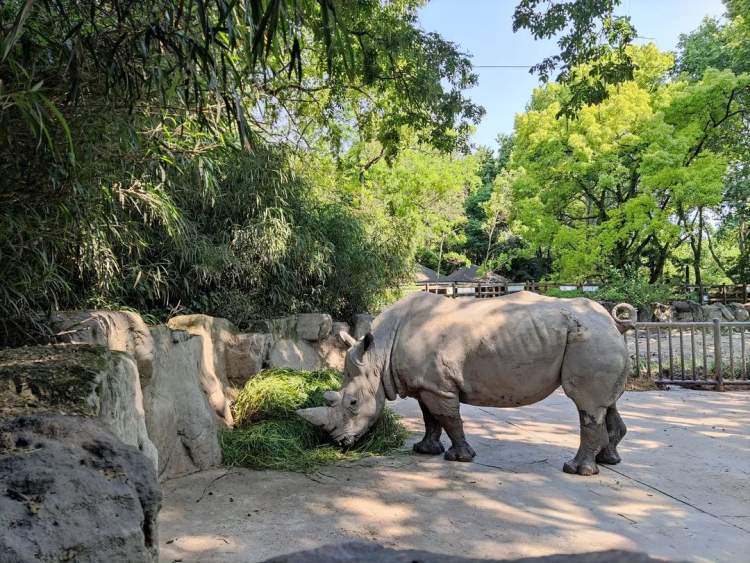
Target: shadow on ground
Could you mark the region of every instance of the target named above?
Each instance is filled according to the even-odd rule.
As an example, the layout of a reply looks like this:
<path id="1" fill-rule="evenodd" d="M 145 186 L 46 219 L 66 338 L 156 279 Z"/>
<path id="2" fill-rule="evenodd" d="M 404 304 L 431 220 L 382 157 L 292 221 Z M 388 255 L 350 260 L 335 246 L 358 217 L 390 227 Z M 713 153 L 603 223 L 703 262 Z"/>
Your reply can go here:
<path id="1" fill-rule="evenodd" d="M 478 455 L 475 463 L 453 463 L 409 453 L 325 468 L 312 475 L 238 469 L 210 471 L 167 482 L 164 487 L 165 500 L 160 519 L 161 561 L 248 562 L 298 550 L 355 539 L 373 541 L 389 547 L 423 549 L 435 552 L 477 557 L 502 558 L 615 549 L 639 550 L 660 557 L 701 561 L 735 561 L 744 559 L 750 542 L 750 417 L 749 394 L 684 391 L 626 393 L 618 404 L 629 431 L 620 448 L 624 463 L 588 478 L 562 473 L 562 463 L 574 454 L 578 441 L 578 420 L 574 406 L 560 391 L 539 404 L 517 409 L 462 407 L 467 434 Z M 396 403 L 416 441 L 422 426 L 417 403 L 410 400 Z"/>

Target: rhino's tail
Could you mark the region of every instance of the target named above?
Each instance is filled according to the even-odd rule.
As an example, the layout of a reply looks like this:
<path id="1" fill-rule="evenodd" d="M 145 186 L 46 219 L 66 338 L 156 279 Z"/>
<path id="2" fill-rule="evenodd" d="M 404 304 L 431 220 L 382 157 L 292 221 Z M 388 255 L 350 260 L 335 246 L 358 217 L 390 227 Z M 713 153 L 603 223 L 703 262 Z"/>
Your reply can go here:
<path id="1" fill-rule="evenodd" d="M 637 321 L 637 310 L 631 305 L 627 303 L 619 303 L 612 308 L 611 313 L 612 316 L 615 321 L 620 332 L 623 333 L 635 328 L 635 324 Z M 622 317 L 620 312 L 624 310 L 628 317 Z"/>

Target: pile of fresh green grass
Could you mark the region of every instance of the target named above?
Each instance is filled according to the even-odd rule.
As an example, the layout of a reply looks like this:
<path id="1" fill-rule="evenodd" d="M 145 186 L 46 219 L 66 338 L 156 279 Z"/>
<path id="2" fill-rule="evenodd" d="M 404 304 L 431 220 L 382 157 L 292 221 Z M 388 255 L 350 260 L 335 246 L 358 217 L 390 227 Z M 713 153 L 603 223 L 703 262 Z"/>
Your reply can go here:
<path id="1" fill-rule="evenodd" d="M 294 414 L 296 409 L 325 405 L 322 394 L 327 390 L 340 388 L 342 380 L 340 374 L 332 370 L 300 371 L 285 369 L 269 369 L 258 374 L 248 382 L 239 394 L 234 406 L 236 429 L 222 432 L 221 443 L 225 465 L 296 471 L 310 471 L 322 465 L 340 461 L 351 461 L 372 455 L 386 455 L 402 448 L 408 433 L 397 416 L 386 407 L 381 417 L 366 435 L 353 447 L 345 451 L 332 444 L 326 434 Z"/>

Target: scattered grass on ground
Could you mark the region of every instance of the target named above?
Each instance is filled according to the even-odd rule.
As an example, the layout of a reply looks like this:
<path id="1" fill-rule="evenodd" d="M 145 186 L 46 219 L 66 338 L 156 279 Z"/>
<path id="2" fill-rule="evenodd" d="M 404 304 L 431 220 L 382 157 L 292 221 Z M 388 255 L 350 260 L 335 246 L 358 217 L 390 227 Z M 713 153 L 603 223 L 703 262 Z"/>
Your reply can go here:
<path id="1" fill-rule="evenodd" d="M 367 434 L 353 447 L 345 451 L 330 443 L 327 435 L 296 415 L 295 409 L 324 405 L 323 392 L 341 387 L 341 375 L 332 370 L 300 371 L 285 369 L 272 369 L 261 372 L 248 382 L 239 394 L 234 408 L 237 427 L 233 430 L 223 431 L 220 438 L 225 465 L 255 468 L 309 472 L 322 465 L 343 461 L 351 461 L 374 455 L 387 455 L 402 447 L 408 434 L 398 416 L 386 407 L 381 417 Z"/>
<path id="2" fill-rule="evenodd" d="M 654 380 L 645 376 L 635 378 L 633 377 L 628 377 L 626 384 L 625 391 L 645 391 L 660 390 L 660 387 L 656 384 Z"/>

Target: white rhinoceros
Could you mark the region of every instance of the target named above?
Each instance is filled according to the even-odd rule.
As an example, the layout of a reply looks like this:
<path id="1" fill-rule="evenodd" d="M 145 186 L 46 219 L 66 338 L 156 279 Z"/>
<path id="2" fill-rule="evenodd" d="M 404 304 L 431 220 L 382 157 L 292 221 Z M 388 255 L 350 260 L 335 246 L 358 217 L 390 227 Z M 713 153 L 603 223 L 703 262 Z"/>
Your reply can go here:
<path id="1" fill-rule="evenodd" d="M 425 437 L 413 446 L 416 453 L 442 454 L 441 433 L 444 428 L 453 443 L 444 458 L 454 461 L 471 461 L 476 454 L 465 438 L 459 411 L 460 402 L 478 406 L 513 407 L 532 404 L 545 398 L 561 385 L 579 409 L 581 442 L 578 452 L 563 468 L 565 472 L 591 475 L 598 472 L 597 462 L 615 465 L 621 460 L 615 447 L 627 431 L 615 405 L 624 387 L 630 362 L 622 334 L 628 321 L 616 321 L 602 306 L 588 299 L 557 299 L 524 292 L 495 299 L 451 299 L 427 293 L 413 293 L 391 306 L 376 318 L 369 333 L 358 342 L 348 337 L 351 347 L 346 356 L 343 389 L 325 393 L 327 406 L 297 411 L 300 416 L 326 430 L 339 445 L 350 446 L 368 430 L 381 413 L 385 400 L 394 400 L 397 396 L 417 398 L 421 407 L 426 428 Z"/>

